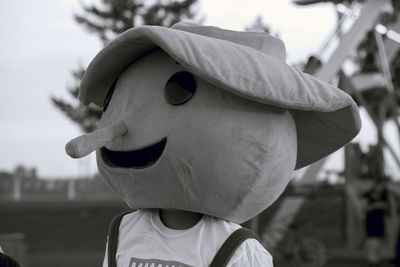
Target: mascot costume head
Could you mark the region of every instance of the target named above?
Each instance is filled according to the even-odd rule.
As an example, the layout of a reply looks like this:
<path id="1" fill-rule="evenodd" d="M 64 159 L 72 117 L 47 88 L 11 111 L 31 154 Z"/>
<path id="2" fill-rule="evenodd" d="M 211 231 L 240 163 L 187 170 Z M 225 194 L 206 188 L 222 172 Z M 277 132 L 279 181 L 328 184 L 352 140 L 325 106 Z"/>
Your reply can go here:
<path id="1" fill-rule="evenodd" d="M 360 120 L 357 106 L 349 95 L 331 85 L 299 71 L 285 64 L 285 47 L 280 40 L 265 33 L 239 32 L 185 23 L 179 23 L 170 28 L 155 26 L 139 26 L 125 32 L 99 52 L 89 66 L 82 81 L 79 96 L 80 101 L 86 105 L 93 103 L 103 108 L 103 114 L 97 131 L 75 138 L 66 145 L 67 154 L 75 158 L 82 157 L 97 149 L 98 169 L 107 184 L 132 208 L 170 208 L 206 214 L 237 223 L 241 223 L 254 217 L 276 200 L 289 182 L 294 170 L 310 164 L 335 151 L 351 140 L 360 130 Z"/>

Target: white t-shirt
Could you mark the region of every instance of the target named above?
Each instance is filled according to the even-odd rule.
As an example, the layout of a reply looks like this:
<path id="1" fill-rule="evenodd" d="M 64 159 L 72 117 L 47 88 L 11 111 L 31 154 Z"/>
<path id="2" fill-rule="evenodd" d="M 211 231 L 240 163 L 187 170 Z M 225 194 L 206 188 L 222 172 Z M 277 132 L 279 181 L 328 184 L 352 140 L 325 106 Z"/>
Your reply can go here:
<path id="1" fill-rule="evenodd" d="M 119 230 L 118 250 L 116 255 L 117 267 L 185 267 L 189 266 L 198 267 L 208 267 L 218 250 L 229 236 L 241 226 L 239 225 L 212 217 L 204 215 L 193 227 L 183 230 L 177 230 L 171 229 L 165 226 L 160 219 L 158 210 L 138 210 L 123 217 Z M 244 267 L 248 266 L 257 267 L 269 267 L 273 265 L 271 256 L 257 240 L 253 239 L 246 239 L 232 256 L 227 266 L 230 267 Z M 107 249 L 102 267 L 108 267 Z"/>

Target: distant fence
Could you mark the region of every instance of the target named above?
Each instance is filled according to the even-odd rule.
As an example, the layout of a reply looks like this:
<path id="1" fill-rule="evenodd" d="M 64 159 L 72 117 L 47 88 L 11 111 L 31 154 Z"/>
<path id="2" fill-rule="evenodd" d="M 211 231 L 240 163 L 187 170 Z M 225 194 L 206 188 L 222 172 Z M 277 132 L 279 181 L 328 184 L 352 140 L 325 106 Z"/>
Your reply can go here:
<path id="1" fill-rule="evenodd" d="M 10 177 L 4 178 L 0 177 L 0 200 L 63 200 L 70 199 L 68 200 L 112 199 L 116 199 L 117 197 L 115 193 L 97 176 L 93 178 L 79 179 L 31 179 L 23 179 L 11 176 Z"/>

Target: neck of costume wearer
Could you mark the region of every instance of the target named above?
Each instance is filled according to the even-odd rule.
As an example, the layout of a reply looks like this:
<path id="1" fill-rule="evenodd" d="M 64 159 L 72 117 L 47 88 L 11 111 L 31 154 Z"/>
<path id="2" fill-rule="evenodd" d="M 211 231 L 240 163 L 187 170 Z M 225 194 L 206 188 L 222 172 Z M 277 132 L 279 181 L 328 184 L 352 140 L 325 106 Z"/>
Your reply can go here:
<path id="1" fill-rule="evenodd" d="M 178 230 L 183 230 L 188 229 L 192 227 L 200 221 L 203 216 L 203 214 L 196 213 L 187 211 L 171 209 L 160 209 L 159 212 L 160 219 L 163 224 L 167 227 L 171 229 Z"/>

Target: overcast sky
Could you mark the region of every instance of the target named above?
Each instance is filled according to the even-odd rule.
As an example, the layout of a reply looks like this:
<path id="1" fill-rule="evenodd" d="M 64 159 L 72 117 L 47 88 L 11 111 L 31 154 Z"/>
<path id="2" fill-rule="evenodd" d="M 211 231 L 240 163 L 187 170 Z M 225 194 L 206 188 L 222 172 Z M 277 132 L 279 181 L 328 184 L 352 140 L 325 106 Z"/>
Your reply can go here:
<path id="1" fill-rule="evenodd" d="M 73 13 L 79 10 L 78 0 L 1 0 L 0 5 L 0 79 L 1 83 L 0 96 L 2 100 L 0 107 L 0 170 L 12 171 L 18 163 L 30 167 L 36 167 L 40 176 L 49 178 L 85 175 L 96 171 L 94 155 L 86 159 L 74 160 L 68 157 L 64 151 L 65 143 L 80 134 L 78 127 L 67 119 L 62 113 L 52 106 L 50 96 L 69 98 L 65 89 L 72 81 L 70 71 L 76 68 L 81 62 L 85 67 L 101 48 L 101 44 L 96 37 L 86 32 L 73 21 Z M 261 15 L 274 31 L 278 31 L 286 45 L 288 54 L 288 62 L 293 63 L 303 61 L 311 54 L 317 51 L 323 41 L 333 29 L 336 19 L 334 8 L 329 3 L 306 7 L 297 7 L 287 0 L 248 0 L 244 1 L 222 0 L 202 0 L 199 6 L 199 12 L 205 16 L 204 24 L 235 30 L 242 30 L 253 21 L 257 15 Z M 373 140 L 373 135 L 364 134 L 368 140 Z"/>

